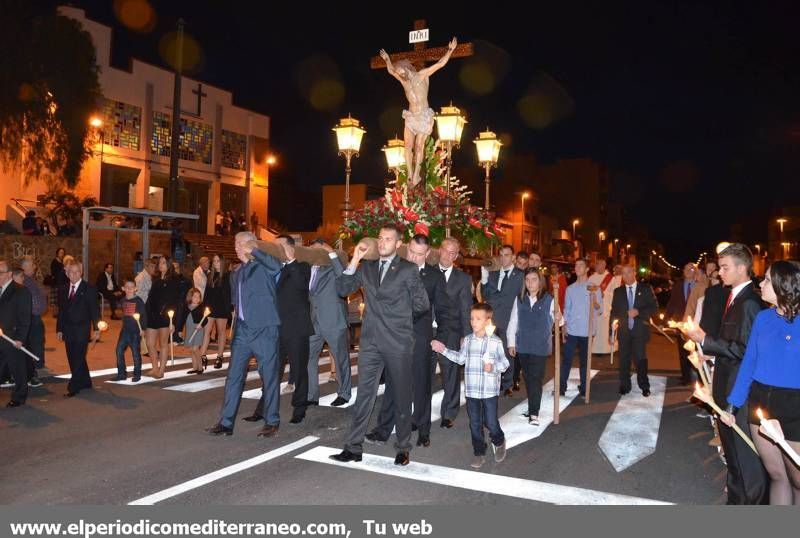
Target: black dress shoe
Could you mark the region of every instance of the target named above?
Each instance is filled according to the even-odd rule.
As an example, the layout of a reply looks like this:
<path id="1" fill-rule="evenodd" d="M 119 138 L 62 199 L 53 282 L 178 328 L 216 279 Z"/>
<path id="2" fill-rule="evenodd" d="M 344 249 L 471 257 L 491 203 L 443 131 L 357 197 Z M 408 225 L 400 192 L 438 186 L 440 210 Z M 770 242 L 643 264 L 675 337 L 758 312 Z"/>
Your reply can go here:
<path id="1" fill-rule="evenodd" d="M 319 401 L 317 400 L 308 400 L 307 403 L 308 406 L 319 406 Z"/>
<path id="2" fill-rule="evenodd" d="M 223 364 L 223 362 L 222 358 L 217 358 L 215 361 L 214 365 L 214 369 L 221 369 Z"/>
<path id="3" fill-rule="evenodd" d="M 220 424 L 216 424 L 216 425 L 210 428 L 206 429 L 206 432 L 212 435 L 217 436 L 223 435 L 227 436 L 231 436 L 233 433 L 233 429 L 230 427 L 226 427 Z"/>
<path id="4" fill-rule="evenodd" d="M 626 387 L 620 387 L 619 389 L 619 393 L 620 395 L 624 395 L 629 393 L 631 389 Z"/>
<path id="5" fill-rule="evenodd" d="M 342 406 L 343 405 L 349 402 L 349 400 L 347 400 L 340 396 L 338 396 L 331 404 L 331 406 L 336 407 Z"/>
<path id="6" fill-rule="evenodd" d="M 381 445 L 385 444 L 388 439 L 389 438 L 381 436 L 379 433 L 373 431 L 365 435 L 365 440 L 369 443 L 374 444 Z"/>
<path id="7" fill-rule="evenodd" d="M 429 447 L 431 443 L 429 437 L 420 435 L 417 441 L 416 445 L 418 446 Z"/>
<path id="8" fill-rule="evenodd" d="M 416 424 L 412 424 L 411 429 L 413 431 L 417 431 L 417 429 L 418 429 Z"/>
<path id="9" fill-rule="evenodd" d="M 77 392 L 67 391 L 63 396 L 66 398 L 70 398 L 74 397 L 79 393 Z"/>
<path id="10" fill-rule="evenodd" d="M 277 433 L 279 428 L 277 425 L 265 425 L 262 429 L 257 435 L 257 437 L 262 438 L 274 437 Z"/>
<path id="11" fill-rule="evenodd" d="M 443 428 L 452 428 L 454 425 L 454 421 L 450 419 L 444 418 L 441 420 L 440 427 Z"/>
<path id="12" fill-rule="evenodd" d="M 394 464 L 400 466 L 404 466 L 409 465 L 410 461 L 408 452 L 398 452 L 395 459 Z"/>
<path id="13" fill-rule="evenodd" d="M 253 415 L 245 417 L 242 418 L 243 421 L 252 422 L 257 422 L 263 420 L 264 417 L 260 414 L 254 413 Z"/>
<path id="14" fill-rule="evenodd" d="M 642 395 L 645 397 L 649 397 L 651 393 L 649 388 L 647 388 L 642 390 Z"/>
<path id="15" fill-rule="evenodd" d="M 15 400 L 10 400 L 6 405 L 6 407 L 11 408 L 22 406 L 23 404 L 22 402 L 14 401 Z"/>
<path id="16" fill-rule="evenodd" d="M 517 381 L 513 383 L 513 388 L 512 386 L 513 391 L 519 391 L 520 389 L 520 383 Z"/>
<path id="17" fill-rule="evenodd" d="M 329 456 L 330 459 L 341 462 L 358 462 L 362 461 L 362 455 L 350 452 L 349 450 L 345 449 L 340 453 Z"/>
<path id="18" fill-rule="evenodd" d="M 290 424 L 301 424 L 305 417 L 305 413 L 301 415 L 295 415 L 289 420 Z"/>
<path id="19" fill-rule="evenodd" d="M 513 396 L 513 392 L 511 388 L 509 388 L 504 391 L 504 395 L 507 397 L 509 397 Z"/>

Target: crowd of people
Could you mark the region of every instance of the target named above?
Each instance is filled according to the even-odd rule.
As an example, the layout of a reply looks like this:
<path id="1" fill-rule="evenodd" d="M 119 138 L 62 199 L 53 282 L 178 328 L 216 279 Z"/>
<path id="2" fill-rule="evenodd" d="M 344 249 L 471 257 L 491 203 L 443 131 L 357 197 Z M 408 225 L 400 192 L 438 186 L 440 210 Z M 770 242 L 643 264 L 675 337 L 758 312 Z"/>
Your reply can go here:
<path id="1" fill-rule="evenodd" d="M 228 236 L 235 235 L 241 231 L 252 231 L 254 234 L 258 232 L 259 224 L 259 220 L 257 214 L 253 212 L 250 219 L 248 228 L 248 220 L 245 213 L 241 213 L 237 216 L 236 212 L 231 210 L 217 211 L 215 218 L 215 233 L 219 236 Z"/>
<path id="2" fill-rule="evenodd" d="M 302 423 L 309 408 L 319 403 L 318 361 L 325 343 L 330 350 L 338 388 L 334 406 L 346 405 L 352 397 L 348 296 L 359 291 L 365 300 L 358 358 L 358 390 L 343 450 L 331 457 L 341 462 L 361 461 L 365 442 L 383 444 L 395 431 L 396 465 L 409 464 L 413 430 L 417 432 L 416 447 L 431 446 L 431 392 L 438 364 L 443 392 L 440 428 L 452 428 L 459 414 L 463 377 L 473 454 L 472 468 L 482 468 L 490 447 L 497 463 L 505 459 L 505 438 L 497 416 L 500 396 L 513 396 L 524 381 L 528 404 L 524 415 L 531 427 L 538 427 L 546 364 L 554 351 L 554 332 L 563 338 L 559 392 L 564 395 L 575 354 L 579 364 L 578 396 L 587 392 L 587 354 L 618 351 L 619 394 L 630 393 L 632 366 L 642 398 L 650 395 L 646 346 L 659 308 L 652 285 L 638 280 L 634 266 L 616 266 L 609 272 L 607 260 L 597 260 L 591 272 L 588 260 L 576 259 L 571 283 L 556 263 L 546 268 L 537 254 L 515 253 L 509 245 L 499 249 L 497 270 L 482 269 L 478 283 L 456 264 L 462 247 L 454 237 L 443 240 L 436 264 L 428 264 L 431 246 L 426 235 L 415 235 L 400 257 L 401 232 L 392 226 L 380 229 L 375 259 L 367 259 L 368 244 L 358 243 L 348 264 L 321 238 L 310 245 L 326 253 L 328 263 L 311 264 L 297 260 L 294 238 L 280 235 L 272 255 L 256 247 L 254 233 L 240 230 L 234 237 L 237 260 L 202 256 L 188 278 L 179 262 L 164 256 L 141 260 L 141 272 L 116 282 L 113 265 L 107 264 L 93 286 L 83 280 L 83 266 L 59 249 L 51 265 L 49 284 L 56 290 L 57 336 L 64 341 L 72 375 L 66 394 L 69 398 L 92 386 L 86 361 L 86 346 L 97 335 L 101 298 L 122 321 L 117 346 L 117 381 L 127 379 L 125 354 L 130 348 L 134 366 L 132 383 L 141 379 L 143 345 L 152 361 L 151 377 L 163 378 L 174 342 L 185 346 L 192 358 L 191 374 L 202 374 L 208 366 L 207 353 L 215 338 L 215 368 L 222 368 L 228 331 L 233 335 L 221 414 L 208 433 L 232 436 L 251 357 L 256 360 L 264 391 L 254 412 L 242 420 L 264 423 L 258 437 L 274 437 L 280 428 L 279 387 L 286 365 L 293 390 L 290 423 Z M 752 255 L 745 245 L 730 244 L 701 269 L 690 263 L 673 285 L 665 318 L 682 323 L 677 348 L 682 382 L 691 385 L 703 379 L 687 352 L 687 340 L 699 347 L 701 360 L 712 367 L 711 397 L 724 411 L 715 426 L 727 466 L 727 495 L 729 504 L 800 504 L 800 471 L 776 445 L 759 434 L 756 408 L 778 420 L 791 447 L 800 450 L 800 326 L 794 321 L 800 311 L 800 263 L 776 260 L 757 287 L 752 275 Z M 44 366 L 44 316 L 49 304 L 46 287 L 37 281 L 35 261 L 25 257 L 17 275 L 7 261 L 0 259 L 0 327 L 16 344 L 0 341 L 0 371 L 14 379 L 10 408 L 24 404 L 29 383 L 37 385 L 36 369 Z M 376 426 L 367 431 L 380 383 L 386 387 Z M 756 452 L 730 428 L 735 422 L 751 435 Z M 39 358 L 36 362 L 15 349 L 23 346 Z"/>

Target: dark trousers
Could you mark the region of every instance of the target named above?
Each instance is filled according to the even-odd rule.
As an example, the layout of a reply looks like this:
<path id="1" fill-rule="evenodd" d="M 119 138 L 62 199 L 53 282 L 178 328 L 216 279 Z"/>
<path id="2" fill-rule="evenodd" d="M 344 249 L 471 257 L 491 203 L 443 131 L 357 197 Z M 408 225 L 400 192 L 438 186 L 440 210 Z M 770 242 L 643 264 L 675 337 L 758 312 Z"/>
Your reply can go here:
<path id="1" fill-rule="evenodd" d="M 513 384 L 513 380 L 515 368 L 509 367 L 501 374 L 501 392 L 511 388 Z M 506 334 L 506 327 L 502 328 L 498 326 L 495 331 L 495 335 L 499 336 L 502 342 L 502 346 L 510 365 L 514 365 L 514 358 L 508 356 Z"/>
<path id="2" fill-rule="evenodd" d="M 619 353 L 619 366 L 620 388 L 631 390 L 630 370 L 632 361 L 635 363 L 637 372 L 637 383 L 640 389 L 644 390 L 650 388 L 648 373 L 648 362 L 646 354 L 646 350 L 647 340 L 645 335 L 638 332 L 633 332 L 626 329 L 618 329 Z"/>
<path id="3" fill-rule="evenodd" d="M 430 348 L 430 341 L 426 338 L 422 338 L 418 336 L 415 340 L 414 353 L 412 361 L 412 385 L 413 399 L 412 424 L 417 427 L 420 437 L 430 437 L 431 420 L 432 377 L 435 371 L 435 357 Z M 395 410 L 391 387 L 387 385 L 381 410 L 378 419 L 378 423 L 375 430 L 381 437 L 388 438 L 395 424 Z"/>
<path id="4" fill-rule="evenodd" d="M 14 380 L 14 388 L 12 389 L 11 400 L 22 404 L 26 401 L 28 392 L 27 375 L 27 355 L 20 351 L 4 340 L 0 344 L 0 371 L 8 370 Z"/>
<path id="5" fill-rule="evenodd" d="M 395 408 L 396 438 L 395 448 L 399 451 L 407 452 L 411 450 L 411 412 L 412 390 L 411 372 L 413 359 L 411 351 L 384 349 L 377 349 L 374 344 L 365 344 L 362 341 L 358 361 L 359 381 L 351 428 L 344 448 L 355 454 L 363 453 L 363 441 L 369 424 L 369 420 L 375 403 L 381 372 L 386 371 L 386 393 L 391 395 Z"/>
<path id="6" fill-rule="evenodd" d="M 521 373 L 523 369 L 523 366 L 520 360 L 519 354 L 518 356 L 512 358 L 513 362 L 513 383 L 518 384 L 521 378 Z"/>
<path id="7" fill-rule="evenodd" d="M 727 487 L 728 499 L 727 504 L 744 505 L 755 505 L 768 503 L 769 480 L 759 456 L 730 428 L 721 424 L 718 429 L 721 443 L 727 463 Z M 716 357 L 713 377 L 712 394 L 716 403 L 724 409 L 727 405 L 727 397 L 738 374 L 739 364 L 735 364 L 723 357 Z M 748 405 L 746 404 L 736 413 L 736 422 L 746 434 L 750 435 L 748 420 Z"/>
<path id="8" fill-rule="evenodd" d="M 88 336 L 75 338 L 64 332 L 64 341 L 71 374 L 71 378 L 68 384 L 68 391 L 72 393 L 78 393 L 80 390 L 92 388 L 92 384 L 86 357 L 89 341 Z M 88 334 L 88 330 L 82 331 Z"/>
<path id="9" fill-rule="evenodd" d="M 309 388 L 308 395 L 309 400 L 318 401 L 320 396 L 319 377 L 319 356 L 325 343 L 327 342 L 331 358 L 336 366 L 336 378 L 338 382 L 338 395 L 348 401 L 351 397 L 352 383 L 351 379 L 348 334 L 348 330 L 345 326 L 340 329 L 333 331 L 320 331 L 320 334 L 316 334 L 309 337 L 309 346 L 308 379 Z"/>
<path id="10" fill-rule="evenodd" d="M 38 363 L 28 356 L 34 369 L 45 368 L 45 327 L 43 322 L 41 316 L 32 316 L 31 323 L 25 347 L 40 359 Z"/>
<path id="11" fill-rule="evenodd" d="M 681 380 L 683 384 L 690 385 L 697 381 L 698 374 L 691 363 L 688 358 L 689 353 L 683 346 L 686 341 L 680 334 L 676 339 L 681 373 Z"/>
<path id="12" fill-rule="evenodd" d="M 585 395 L 587 362 L 588 358 L 588 337 L 575 336 L 568 334 L 563 349 L 560 377 L 560 390 L 562 393 L 566 391 L 570 372 L 576 347 L 579 355 L 580 383 L 578 389 L 580 395 Z"/>
<path id="13" fill-rule="evenodd" d="M 548 356 L 542 356 L 518 353 L 516 359 L 521 365 L 524 374 L 528 400 L 528 414 L 538 416 L 540 408 L 542 393 L 542 381 Z"/>
<path id="14" fill-rule="evenodd" d="M 488 428 L 490 439 L 495 446 L 501 446 L 505 440 L 504 434 L 500 426 L 498 415 L 498 396 L 490 398 L 482 399 L 466 397 L 466 401 L 467 411 L 470 422 L 471 437 L 474 456 L 486 455 L 487 445 L 484 436 L 484 427 Z"/>
<path id="15" fill-rule="evenodd" d="M 98 290 L 105 300 L 109 305 L 112 317 L 114 315 L 117 308 L 118 304 L 121 299 L 121 296 L 117 296 L 114 292 L 105 289 Z"/>
<path id="16" fill-rule="evenodd" d="M 265 407 L 267 413 L 262 412 L 266 425 L 280 425 L 279 403 L 280 397 L 277 370 L 278 326 L 270 326 L 262 328 L 249 328 L 243 320 L 237 320 L 233 339 L 231 345 L 231 355 L 225 387 L 224 399 L 220 422 L 224 426 L 233 428 L 245 385 L 248 365 L 252 356 L 256 357 L 263 388 L 263 395 L 259 405 Z"/>
<path id="17" fill-rule="evenodd" d="M 442 383 L 443 396 L 440 411 L 440 415 L 442 419 L 455 420 L 459 412 L 461 404 L 461 374 L 463 367 L 441 355 L 437 353 L 433 357 L 438 361 Z M 454 343 L 453 349 L 460 349 L 460 341 Z M 433 367 L 435 373 L 435 363 Z"/>
<path id="18" fill-rule="evenodd" d="M 125 352 L 127 348 L 131 349 L 134 367 L 133 376 L 138 379 L 141 375 L 141 370 L 142 360 L 140 351 L 141 339 L 140 333 L 136 332 L 127 332 L 123 330 L 120 332 L 116 348 L 117 368 L 119 377 L 126 377 L 126 373 Z"/>
<path id="19" fill-rule="evenodd" d="M 308 403 L 308 372 L 309 350 L 309 337 L 290 334 L 282 328 L 279 343 L 279 359 L 276 369 L 276 374 L 279 384 L 283 374 L 284 364 L 288 361 L 290 365 L 290 371 L 294 373 L 295 389 L 292 395 L 293 417 L 304 417 Z M 264 407 L 264 396 L 255 409 L 256 414 L 263 415 Z"/>

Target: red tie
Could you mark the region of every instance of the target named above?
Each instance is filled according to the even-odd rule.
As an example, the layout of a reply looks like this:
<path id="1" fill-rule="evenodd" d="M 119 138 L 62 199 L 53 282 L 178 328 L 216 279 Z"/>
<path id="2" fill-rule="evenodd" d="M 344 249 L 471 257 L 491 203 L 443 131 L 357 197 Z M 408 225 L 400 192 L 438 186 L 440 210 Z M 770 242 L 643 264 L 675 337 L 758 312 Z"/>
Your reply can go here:
<path id="1" fill-rule="evenodd" d="M 732 289 L 727 300 L 723 316 L 727 315 L 727 313 L 732 303 L 734 298 L 734 293 Z"/>
<path id="2" fill-rule="evenodd" d="M 71 285 L 69 297 L 68 296 L 69 301 L 73 300 L 73 299 L 75 295 L 75 284 Z"/>

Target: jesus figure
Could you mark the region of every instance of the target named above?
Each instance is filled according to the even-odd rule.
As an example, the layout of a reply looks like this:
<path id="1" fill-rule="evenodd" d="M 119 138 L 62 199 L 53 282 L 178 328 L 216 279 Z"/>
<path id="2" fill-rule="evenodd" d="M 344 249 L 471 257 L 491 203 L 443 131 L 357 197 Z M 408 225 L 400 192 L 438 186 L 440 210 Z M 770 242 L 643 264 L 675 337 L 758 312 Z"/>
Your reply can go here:
<path id="1" fill-rule="evenodd" d="M 433 130 L 434 118 L 434 112 L 429 106 L 428 101 L 429 79 L 430 75 L 442 68 L 448 61 L 457 45 L 457 41 L 454 37 L 448 45 L 448 50 L 441 59 L 434 64 L 417 72 L 409 60 L 400 60 L 394 66 L 386 50 L 380 50 L 380 56 L 385 61 L 388 72 L 400 82 L 403 87 L 409 103 L 409 109 L 402 112 L 405 122 L 404 137 L 405 155 L 410 186 L 415 187 L 420 181 L 420 169 L 424 156 L 425 142 Z"/>

